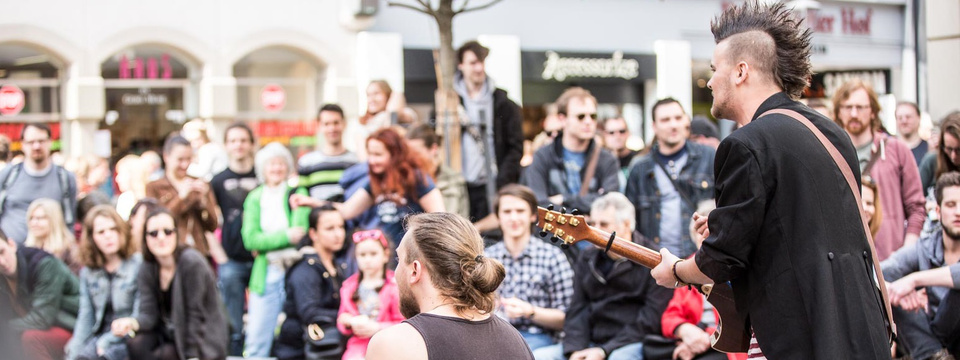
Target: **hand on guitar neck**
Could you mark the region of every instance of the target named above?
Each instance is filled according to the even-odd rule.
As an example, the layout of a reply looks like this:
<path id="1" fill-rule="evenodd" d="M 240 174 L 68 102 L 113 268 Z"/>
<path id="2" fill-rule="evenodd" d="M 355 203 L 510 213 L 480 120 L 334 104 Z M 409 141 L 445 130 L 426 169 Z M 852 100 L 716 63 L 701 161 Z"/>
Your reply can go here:
<path id="1" fill-rule="evenodd" d="M 674 265 L 679 259 L 664 248 L 660 253 L 601 230 L 588 226 L 582 215 L 567 214 L 565 209 L 559 212 L 553 210 L 553 205 L 548 208 L 538 207 L 537 226 L 544 230 L 539 233 L 542 238 L 549 235 L 552 242 L 562 241 L 564 245 L 568 246 L 580 241 L 586 241 L 604 250 L 621 256 L 651 269 L 651 274 L 659 285 L 673 289 L 679 285 L 674 273 Z M 712 280 L 701 272 L 693 260 L 684 260 L 675 265 L 681 282 L 696 284 L 708 284 L 697 287 L 707 296 L 707 300 L 714 306 L 720 316 L 718 329 L 711 337 L 712 346 L 719 351 L 728 352 L 745 352 L 749 346 L 750 334 L 745 325 L 745 317 L 737 312 L 734 302 L 732 289 L 726 282 L 714 287 Z M 709 235 L 706 218 L 695 215 L 693 220 L 701 240 Z"/>

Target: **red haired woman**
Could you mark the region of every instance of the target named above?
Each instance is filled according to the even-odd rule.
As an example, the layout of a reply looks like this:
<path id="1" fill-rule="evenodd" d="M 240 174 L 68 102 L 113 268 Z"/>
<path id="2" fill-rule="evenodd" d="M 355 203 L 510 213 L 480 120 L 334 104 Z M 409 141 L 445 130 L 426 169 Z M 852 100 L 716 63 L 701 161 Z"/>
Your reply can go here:
<path id="1" fill-rule="evenodd" d="M 445 211 L 441 192 L 436 189 L 425 159 L 409 148 L 404 137 L 391 128 L 384 128 L 376 131 L 368 137 L 366 143 L 369 184 L 357 191 L 345 202 L 336 206 L 346 219 L 352 219 L 373 208 L 379 221 L 379 226 L 393 243 L 398 245 L 404 234 L 403 221 L 406 216 L 416 213 Z M 299 206 L 318 206 L 322 203 L 301 195 L 293 195 L 290 203 Z"/>

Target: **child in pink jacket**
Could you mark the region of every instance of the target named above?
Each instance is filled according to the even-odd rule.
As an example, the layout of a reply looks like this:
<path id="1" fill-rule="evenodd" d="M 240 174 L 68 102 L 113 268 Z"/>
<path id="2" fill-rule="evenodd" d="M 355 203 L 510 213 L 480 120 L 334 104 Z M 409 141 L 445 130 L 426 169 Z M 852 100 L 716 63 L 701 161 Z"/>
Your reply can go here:
<path id="1" fill-rule="evenodd" d="M 369 230 L 353 233 L 353 239 L 359 272 L 345 280 L 341 288 L 341 302 L 337 325 L 343 335 L 350 336 L 343 356 L 344 360 L 364 359 L 371 336 L 380 330 L 398 323 L 404 319 L 399 310 L 399 295 L 393 272 L 387 269 L 392 247 L 380 230 Z"/>

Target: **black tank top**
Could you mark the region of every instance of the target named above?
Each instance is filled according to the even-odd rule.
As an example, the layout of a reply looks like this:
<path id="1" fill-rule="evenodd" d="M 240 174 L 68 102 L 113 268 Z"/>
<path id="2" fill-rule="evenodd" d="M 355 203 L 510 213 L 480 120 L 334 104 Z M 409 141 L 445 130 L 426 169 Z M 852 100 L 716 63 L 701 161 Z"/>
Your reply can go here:
<path id="1" fill-rule="evenodd" d="M 429 360 L 486 360 L 491 359 L 534 360 L 532 352 L 519 333 L 513 326 L 496 316 L 491 316 L 487 319 L 479 321 L 472 321 L 465 319 L 423 313 L 404 321 L 414 327 L 423 337 Z"/>

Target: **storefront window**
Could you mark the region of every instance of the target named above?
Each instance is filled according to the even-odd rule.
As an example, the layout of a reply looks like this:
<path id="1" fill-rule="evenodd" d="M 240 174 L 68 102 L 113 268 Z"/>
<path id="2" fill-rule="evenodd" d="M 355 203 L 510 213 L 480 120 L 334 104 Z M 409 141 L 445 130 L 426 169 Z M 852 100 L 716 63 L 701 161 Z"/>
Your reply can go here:
<path id="1" fill-rule="evenodd" d="M 161 147 L 166 135 L 179 130 L 184 121 L 196 116 L 195 106 L 191 106 L 189 95 L 196 97 L 196 82 L 191 79 L 192 67 L 184 57 L 164 48 L 152 46 L 138 46 L 117 53 L 102 64 L 101 70 L 106 92 L 106 115 L 99 128 L 109 130 L 111 135 L 111 154 L 117 157 L 130 153 L 138 154 L 148 150 L 156 150 Z"/>
<path id="2" fill-rule="evenodd" d="M 7 44 L 0 46 L 0 133 L 12 139 L 11 152 L 16 154 L 22 148 L 19 140 L 20 132 L 24 124 L 40 122 L 48 124 L 54 132 L 52 148 L 55 152 L 61 148 L 60 137 L 61 106 L 60 99 L 61 84 L 60 75 L 63 64 L 54 56 L 32 46 Z"/>
<path id="3" fill-rule="evenodd" d="M 283 47 L 268 47 L 251 52 L 234 65 L 234 73 L 237 83 L 237 118 L 250 124 L 262 145 L 271 142 L 279 142 L 289 147 L 292 153 L 297 156 L 313 150 L 317 144 L 315 115 L 321 103 L 325 68 L 322 64 L 294 49 Z"/>

